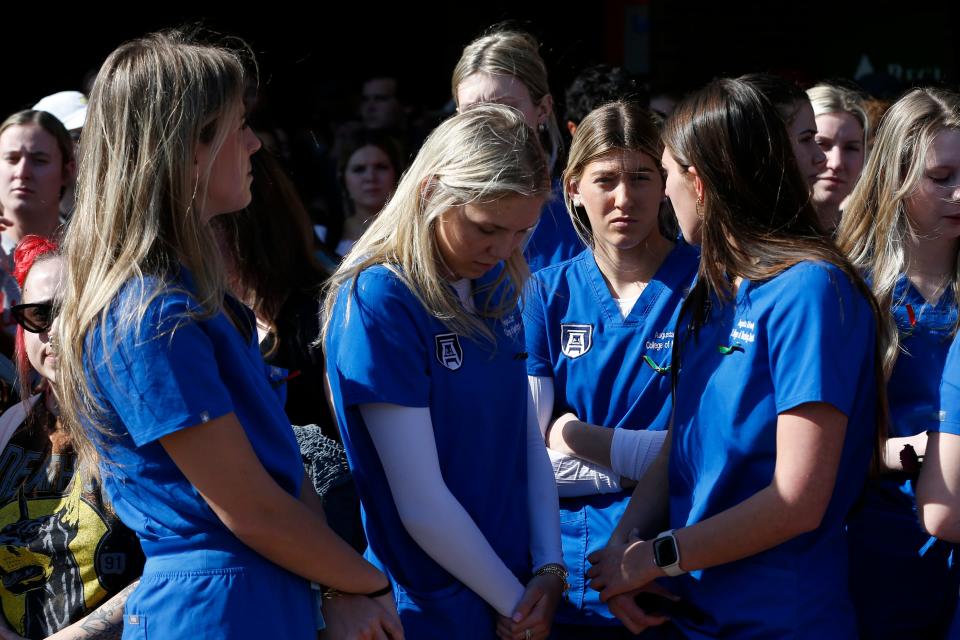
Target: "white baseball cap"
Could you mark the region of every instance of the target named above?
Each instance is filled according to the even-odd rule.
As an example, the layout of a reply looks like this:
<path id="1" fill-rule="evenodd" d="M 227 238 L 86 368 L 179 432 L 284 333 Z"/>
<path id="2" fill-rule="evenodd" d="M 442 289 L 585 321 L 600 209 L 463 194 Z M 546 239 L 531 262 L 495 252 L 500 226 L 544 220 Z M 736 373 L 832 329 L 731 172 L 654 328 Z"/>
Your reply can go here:
<path id="1" fill-rule="evenodd" d="M 84 124 L 88 101 L 85 95 L 76 91 L 62 91 L 45 97 L 33 106 L 33 110 L 42 110 L 50 113 L 59 119 L 68 131 L 82 128 Z"/>

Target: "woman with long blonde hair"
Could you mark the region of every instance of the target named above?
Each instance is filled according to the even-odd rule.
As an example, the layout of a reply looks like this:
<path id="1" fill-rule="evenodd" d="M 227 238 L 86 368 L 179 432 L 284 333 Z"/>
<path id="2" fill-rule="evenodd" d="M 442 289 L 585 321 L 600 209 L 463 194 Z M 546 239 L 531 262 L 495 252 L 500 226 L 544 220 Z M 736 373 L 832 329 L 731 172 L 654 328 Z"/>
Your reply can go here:
<path id="1" fill-rule="evenodd" d="M 141 583 L 125 604 L 125 636 L 161 638 L 314 638 L 318 627 L 310 580 L 352 594 L 368 594 L 374 630 L 403 636 L 388 597 L 387 579 L 330 530 L 302 469 L 296 440 L 258 351 L 253 315 L 225 292 L 223 270 L 208 222 L 213 216 L 241 209 L 250 202 L 251 156 L 261 145 L 246 123 L 242 98 L 245 72 L 238 51 L 199 42 L 180 32 L 153 34 L 121 45 L 105 61 L 94 84 L 85 128 L 77 206 L 64 242 L 67 276 L 59 326 L 60 398 L 76 442 L 87 442 L 81 452 L 87 461 L 99 458 L 104 487 L 118 515 L 138 536 L 147 559 Z"/>
<path id="2" fill-rule="evenodd" d="M 540 432 L 530 407 L 525 372 L 526 351 L 518 303 L 528 272 L 521 250 L 526 233 L 535 225 L 550 187 L 545 153 L 517 110 L 495 104 L 470 108 L 442 123 L 428 138 L 391 199 L 333 274 L 321 311 L 327 369 L 340 428 L 361 499 L 370 558 L 389 575 L 406 633 L 415 638 L 545 638 L 566 577 L 560 547 L 556 489 Z"/>
<path id="3" fill-rule="evenodd" d="M 849 524 L 852 588 L 864 637 L 923 637 L 943 632 L 957 603 L 960 572 L 954 559 L 957 548 L 926 533 L 917 519 L 914 491 L 920 459 L 926 452 L 929 432 L 949 431 L 953 412 L 942 405 L 941 384 L 947 373 L 945 362 L 957 329 L 960 232 L 960 95 L 936 89 L 915 89 L 895 103 L 884 116 L 867 167 L 850 199 L 837 233 L 838 244 L 868 279 L 892 338 L 884 356 L 890 416 L 881 477 L 870 484 L 862 505 Z M 938 444 L 951 438 L 939 435 Z"/>
<path id="4" fill-rule="evenodd" d="M 813 200 L 821 226 L 825 232 L 832 235 L 841 221 L 841 208 L 855 187 L 864 167 L 866 155 L 866 135 L 869 130 L 869 121 L 863 98 L 851 89 L 822 82 L 807 90 L 807 94 L 813 107 L 817 131 L 814 139 L 827 159 L 813 183 Z"/>
<path id="5" fill-rule="evenodd" d="M 562 139 L 553 106 L 546 65 L 539 52 L 539 45 L 534 35 L 497 24 L 465 47 L 452 75 L 452 94 L 459 111 L 481 103 L 498 103 L 516 108 L 521 112 L 527 125 L 534 130 L 549 159 L 549 169 L 552 174 L 562 151 Z M 524 253 L 532 272 L 578 255 L 584 248 L 566 213 L 560 181 L 553 182 L 553 196 L 546 202 L 541 219 L 527 241 Z"/>

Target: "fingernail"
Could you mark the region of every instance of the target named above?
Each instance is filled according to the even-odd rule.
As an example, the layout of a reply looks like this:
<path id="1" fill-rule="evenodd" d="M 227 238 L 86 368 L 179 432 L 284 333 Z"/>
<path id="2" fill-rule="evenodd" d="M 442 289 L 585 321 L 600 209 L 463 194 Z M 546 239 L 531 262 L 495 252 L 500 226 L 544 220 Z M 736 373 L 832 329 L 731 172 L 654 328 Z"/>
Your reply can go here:
<path id="1" fill-rule="evenodd" d="M 518 623 L 522 620 L 522 616 L 518 613 L 516 613 L 512 616 L 512 620 L 517 623 Z"/>

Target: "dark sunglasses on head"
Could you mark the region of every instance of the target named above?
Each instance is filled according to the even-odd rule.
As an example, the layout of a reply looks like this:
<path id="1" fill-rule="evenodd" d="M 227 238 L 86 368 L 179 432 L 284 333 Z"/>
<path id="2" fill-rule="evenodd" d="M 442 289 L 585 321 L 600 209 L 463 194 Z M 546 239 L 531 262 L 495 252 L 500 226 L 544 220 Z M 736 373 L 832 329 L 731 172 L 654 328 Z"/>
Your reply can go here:
<path id="1" fill-rule="evenodd" d="M 56 309 L 54 303 L 50 301 L 43 302 L 13 305 L 10 310 L 16 322 L 26 331 L 34 333 L 41 333 L 48 332 L 56 315 Z"/>

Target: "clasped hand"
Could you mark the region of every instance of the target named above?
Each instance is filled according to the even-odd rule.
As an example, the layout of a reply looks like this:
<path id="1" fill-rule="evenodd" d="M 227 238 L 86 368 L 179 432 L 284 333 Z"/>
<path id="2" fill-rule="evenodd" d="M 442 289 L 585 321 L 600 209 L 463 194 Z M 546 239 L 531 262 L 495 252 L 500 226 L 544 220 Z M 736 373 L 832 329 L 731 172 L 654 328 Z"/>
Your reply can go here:
<path id="1" fill-rule="evenodd" d="M 511 617 L 500 616 L 497 625 L 497 636 L 502 640 L 543 640 L 548 637 L 555 612 L 563 593 L 563 582 L 556 576 L 551 573 L 533 577 L 527 585 L 523 595 Z"/>
<path id="2" fill-rule="evenodd" d="M 663 624 L 669 618 L 644 612 L 635 602 L 636 595 L 643 591 L 650 591 L 676 601 L 675 596 L 655 584 L 652 580 L 664 574 L 655 565 L 649 543 L 639 539 L 635 531 L 631 533 L 625 543 L 611 542 L 608 546 L 590 555 L 588 559 L 593 566 L 587 572 L 590 588 L 600 592 L 601 601 L 606 602 L 610 610 L 632 633 L 637 634 L 649 627 Z"/>

